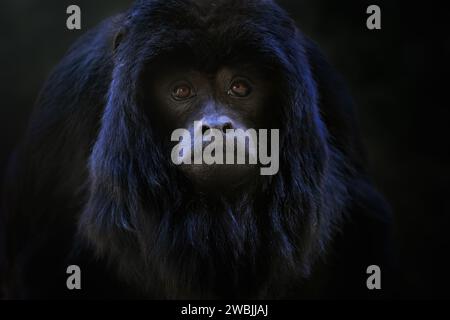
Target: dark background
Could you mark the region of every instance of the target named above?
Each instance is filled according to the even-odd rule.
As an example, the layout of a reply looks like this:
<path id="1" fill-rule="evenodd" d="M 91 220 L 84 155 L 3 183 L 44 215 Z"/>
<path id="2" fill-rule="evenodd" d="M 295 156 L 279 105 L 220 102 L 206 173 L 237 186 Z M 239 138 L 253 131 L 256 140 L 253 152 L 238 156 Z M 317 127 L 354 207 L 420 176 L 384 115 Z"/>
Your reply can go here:
<path id="1" fill-rule="evenodd" d="M 450 40 L 446 34 L 449 29 L 444 9 L 432 0 L 416 5 L 412 2 L 388 1 L 278 0 L 296 20 L 303 31 L 317 42 L 348 83 L 358 106 L 362 132 L 368 149 L 371 173 L 379 189 L 385 194 L 395 213 L 395 234 L 404 283 L 401 297 L 416 298 L 450 297 L 450 224 L 450 168 L 447 135 L 450 118 L 448 98 L 450 92 L 446 60 L 449 56 Z M 79 36 L 105 18 L 124 10 L 131 4 L 131 0 L 68 1 L 64 0 L 2 0 L 0 8 L 0 173 L 4 168 L 9 154 L 25 128 L 30 111 L 43 81 L 68 48 Z M 80 5 L 82 12 L 82 31 L 70 31 L 66 29 L 66 7 L 72 4 Z M 382 30 L 370 31 L 366 28 L 366 8 L 371 4 L 378 4 L 382 10 Z"/>

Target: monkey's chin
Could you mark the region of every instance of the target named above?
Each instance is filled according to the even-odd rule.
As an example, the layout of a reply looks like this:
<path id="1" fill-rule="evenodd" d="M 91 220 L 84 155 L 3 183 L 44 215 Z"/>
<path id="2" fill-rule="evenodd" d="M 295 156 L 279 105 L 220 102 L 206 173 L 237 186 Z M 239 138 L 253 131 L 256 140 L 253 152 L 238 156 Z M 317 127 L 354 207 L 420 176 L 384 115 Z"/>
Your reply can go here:
<path id="1" fill-rule="evenodd" d="M 198 165 L 192 164 L 190 165 L 181 165 L 181 170 L 192 183 L 197 188 L 206 193 L 211 192 L 211 193 L 233 191 L 252 183 L 258 178 L 258 167 L 255 165 L 232 165 L 220 164 L 208 165 L 204 164 Z"/>

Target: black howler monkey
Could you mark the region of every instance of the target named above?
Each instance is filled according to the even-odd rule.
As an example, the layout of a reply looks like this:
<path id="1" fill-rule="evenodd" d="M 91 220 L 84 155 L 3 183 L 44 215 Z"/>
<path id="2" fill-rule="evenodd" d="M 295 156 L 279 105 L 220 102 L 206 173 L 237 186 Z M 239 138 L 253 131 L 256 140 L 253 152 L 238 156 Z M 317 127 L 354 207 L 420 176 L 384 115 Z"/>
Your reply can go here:
<path id="1" fill-rule="evenodd" d="M 1 285 L 6 298 L 80 297 L 209 298 L 258 298 L 355 297 L 378 295 L 366 288 L 366 268 L 375 263 L 385 272 L 390 269 L 389 242 L 390 213 L 383 199 L 374 188 L 365 170 L 365 161 L 351 99 L 343 83 L 313 43 L 301 33 L 287 14 L 271 0 L 140 0 L 129 11 L 106 21 L 82 37 L 71 49 L 49 78 L 41 92 L 26 135 L 11 160 L 5 184 L 1 219 L 2 231 Z M 272 176 L 260 176 L 249 166 L 175 166 L 170 159 L 170 133 L 177 128 L 189 128 L 195 120 L 203 120 L 204 129 L 275 128 L 280 130 L 279 172 Z M 83 286 L 80 292 L 66 289 L 66 267 L 73 264 L 81 266 Z"/>

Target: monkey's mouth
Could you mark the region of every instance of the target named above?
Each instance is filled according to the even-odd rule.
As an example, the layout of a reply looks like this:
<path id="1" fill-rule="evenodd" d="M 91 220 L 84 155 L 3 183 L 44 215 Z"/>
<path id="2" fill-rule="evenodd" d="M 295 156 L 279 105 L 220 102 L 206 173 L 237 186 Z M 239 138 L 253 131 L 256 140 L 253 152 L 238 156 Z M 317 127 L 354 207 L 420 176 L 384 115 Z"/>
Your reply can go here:
<path id="1" fill-rule="evenodd" d="M 208 185 L 212 182 L 232 186 L 239 184 L 247 178 L 254 177 L 256 169 L 260 168 L 260 175 L 273 175 L 277 173 L 279 168 L 279 133 L 277 129 L 271 130 L 271 137 L 269 143 L 268 136 L 268 130 L 260 130 L 260 137 L 258 138 L 256 130 L 252 129 L 245 131 L 241 129 L 234 131 L 228 129 L 226 133 L 213 129 L 209 129 L 202 135 L 194 134 L 194 138 L 186 129 L 180 143 L 172 145 L 171 157 L 172 163 L 177 166 L 181 167 L 181 171 L 185 173 L 192 182 L 197 185 Z"/>
<path id="2" fill-rule="evenodd" d="M 192 182 L 194 186 L 207 191 L 211 191 L 218 190 L 222 191 L 227 190 L 234 190 L 242 186 L 247 184 L 257 178 L 258 174 L 258 165 L 242 164 L 236 164 L 232 165 L 226 164 L 189 164 L 187 165 L 182 165 L 179 167 L 182 173 Z"/>

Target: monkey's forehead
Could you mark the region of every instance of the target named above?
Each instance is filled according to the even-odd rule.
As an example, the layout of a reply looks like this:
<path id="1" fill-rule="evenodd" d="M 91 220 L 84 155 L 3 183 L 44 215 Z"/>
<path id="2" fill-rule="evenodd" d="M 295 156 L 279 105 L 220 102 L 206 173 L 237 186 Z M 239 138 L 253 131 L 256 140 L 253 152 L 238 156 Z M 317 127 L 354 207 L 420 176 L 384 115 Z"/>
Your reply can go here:
<path id="1" fill-rule="evenodd" d="M 263 0 L 250 0 L 246 1 L 228 0 L 211 1 L 191 0 L 140 0 L 131 10 L 127 22 L 127 26 L 131 34 L 130 45 L 145 46 L 150 56 L 165 54 L 172 52 L 185 52 L 186 56 L 190 55 L 203 65 L 216 64 L 229 60 L 238 60 L 251 56 L 254 60 L 258 57 L 274 56 L 279 58 L 284 48 L 288 48 L 290 42 L 296 36 L 297 30 L 294 23 L 284 11 L 271 1 Z M 144 47 L 136 50 L 145 51 Z"/>
<path id="2" fill-rule="evenodd" d="M 292 22 L 284 10 L 271 0 L 219 0 L 215 1 L 201 0 L 138 0 L 132 7 L 130 11 L 130 17 L 136 20 L 135 22 L 146 20 L 150 23 L 155 22 L 161 24 L 161 26 L 167 25 L 186 26 L 202 28 L 209 28 L 223 24 L 239 24 L 244 23 L 271 27 L 288 22 Z"/>

